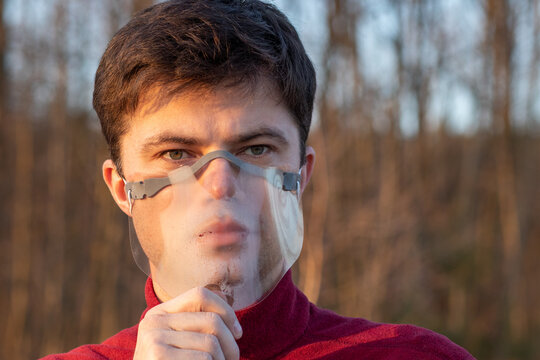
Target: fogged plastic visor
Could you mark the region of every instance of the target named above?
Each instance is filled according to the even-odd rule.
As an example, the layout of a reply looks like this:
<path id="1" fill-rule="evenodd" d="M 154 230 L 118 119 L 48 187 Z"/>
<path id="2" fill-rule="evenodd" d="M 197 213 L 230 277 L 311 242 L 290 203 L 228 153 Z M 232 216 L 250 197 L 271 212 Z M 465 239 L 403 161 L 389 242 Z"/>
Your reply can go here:
<path id="1" fill-rule="evenodd" d="M 125 188 L 130 204 L 130 237 L 133 255 L 138 266 L 171 298 L 197 286 L 203 286 L 221 290 L 235 310 L 242 309 L 259 301 L 267 295 L 297 259 L 301 250 L 303 238 L 303 221 L 299 195 L 300 173 L 286 172 L 274 167 L 264 168 L 242 160 L 226 151 L 220 150 L 206 154 L 189 166 L 182 166 L 170 172 L 168 176 L 126 183 Z"/>

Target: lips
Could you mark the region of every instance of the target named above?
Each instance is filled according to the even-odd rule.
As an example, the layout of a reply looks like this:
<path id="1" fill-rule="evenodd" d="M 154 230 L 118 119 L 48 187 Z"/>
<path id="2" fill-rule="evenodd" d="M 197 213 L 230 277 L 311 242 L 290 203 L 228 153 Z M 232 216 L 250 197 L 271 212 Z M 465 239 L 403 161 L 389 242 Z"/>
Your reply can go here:
<path id="1" fill-rule="evenodd" d="M 207 245 L 216 250 L 221 251 L 226 251 L 241 247 L 248 233 L 247 228 L 232 219 L 220 219 L 222 220 L 212 222 L 208 225 L 203 227 L 202 231 L 197 232 L 198 239 L 203 245 Z"/>

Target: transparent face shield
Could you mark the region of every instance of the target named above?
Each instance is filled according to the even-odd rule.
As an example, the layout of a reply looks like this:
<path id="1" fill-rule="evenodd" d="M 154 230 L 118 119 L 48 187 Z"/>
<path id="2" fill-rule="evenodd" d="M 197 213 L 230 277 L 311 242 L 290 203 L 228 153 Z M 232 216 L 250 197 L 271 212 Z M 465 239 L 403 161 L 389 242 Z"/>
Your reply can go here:
<path id="1" fill-rule="evenodd" d="M 233 309 L 238 310 L 247 307 L 259 301 L 268 294 L 297 259 L 301 250 L 303 238 L 303 220 L 299 194 L 301 177 L 299 173 L 287 172 L 272 167 L 265 168 L 243 161 L 225 150 L 208 153 L 191 164 L 180 167 L 170 172 L 167 177 L 147 179 L 143 181 L 126 183 L 125 187 L 131 207 L 130 238 L 133 255 L 138 266 L 148 275 L 152 274 L 153 281 L 172 298 L 194 287 L 202 286 L 223 291 Z"/>

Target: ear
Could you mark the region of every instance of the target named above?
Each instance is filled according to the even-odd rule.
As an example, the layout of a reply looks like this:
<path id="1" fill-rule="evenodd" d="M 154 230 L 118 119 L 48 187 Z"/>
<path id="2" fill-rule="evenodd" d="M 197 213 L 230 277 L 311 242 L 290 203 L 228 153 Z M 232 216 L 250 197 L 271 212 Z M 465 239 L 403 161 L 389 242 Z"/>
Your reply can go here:
<path id="1" fill-rule="evenodd" d="M 114 163 L 110 158 L 104 161 L 102 168 L 102 172 L 104 180 L 108 187 L 110 191 L 113 198 L 121 210 L 129 216 L 131 216 L 130 211 L 130 207 L 129 202 L 127 196 L 125 192 L 125 184 L 124 179 L 120 176 Z"/>
<path id="2" fill-rule="evenodd" d="M 305 163 L 302 168 L 301 175 L 300 193 L 303 194 L 304 191 L 311 177 L 313 169 L 315 162 L 315 151 L 311 146 L 307 146 L 306 148 L 306 152 Z"/>

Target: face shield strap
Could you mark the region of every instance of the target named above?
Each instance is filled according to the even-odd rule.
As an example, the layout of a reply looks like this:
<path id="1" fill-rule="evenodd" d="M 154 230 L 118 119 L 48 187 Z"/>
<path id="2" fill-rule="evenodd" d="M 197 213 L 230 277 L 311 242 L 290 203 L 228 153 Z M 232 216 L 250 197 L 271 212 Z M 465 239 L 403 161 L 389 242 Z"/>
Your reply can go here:
<path id="1" fill-rule="evenodd" d="M 132 209 L 133 205 L 131 193 L 131 190 L 127 190 L 126 192 L 128 200 L 129 210 L 130 214 L 132 214 Z M 127 181 L 125 178 L 121 177 L 126 187 Z"/>
<path id="2" fill-rule="evenodd" d="M 274 167 L 264 168 L 248 163 L 239 159 L 226 150 L 216 150 L 205 155 L 192 165 L 181 167 L 171 172 L 169 176 L 158 178 L 150 178 L 143 181 L 125 183 L 125 191 L 128 197 L 131 213 L 132 204 L 132 200 L 136 200 L 154 196 L 164 188 L 170 185 L 180 183 L 195 174 L 208 163 L 213 160 L 219 158 L 224 158 L 241 169 L 253 175 L 267 179 L 273 185 L 285 191 L 295 191 L 299 195 L 301 174 L 299 173 L 285 172 Z"/>
<path id="3" fill-rule="evenodd" d="M 301 177 L 300 173 L 301 172 L 297 173 L 284 172 L 283 175 L 283 190 L 288 191 L 295 191 L 299 194 L 300 186 L 300 181 Z"/>

